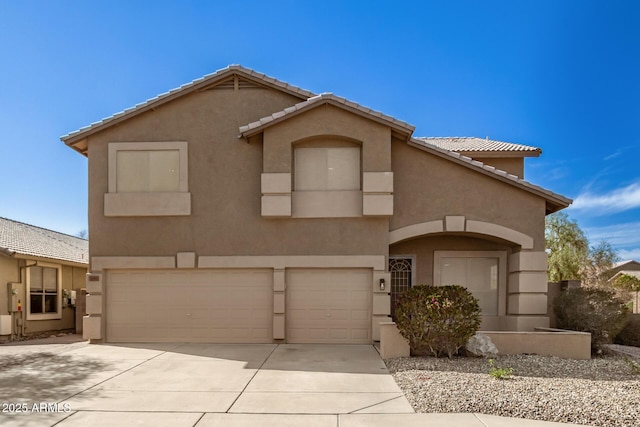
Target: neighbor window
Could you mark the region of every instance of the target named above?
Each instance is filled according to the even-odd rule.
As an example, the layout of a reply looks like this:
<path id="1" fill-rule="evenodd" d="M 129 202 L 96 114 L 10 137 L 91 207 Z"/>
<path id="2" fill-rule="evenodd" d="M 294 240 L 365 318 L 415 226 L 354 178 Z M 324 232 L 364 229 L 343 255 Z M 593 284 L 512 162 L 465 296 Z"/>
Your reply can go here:
<path id="1" fill-rule="evenodd" d="M 294 190 L 299 191 L 323 191 L 360 190 L 361 181 L 360 164 L 360 147 L 305 147 L 295 149 L 295 179 Z"/>
<path id="2" fill-rule="evenodd" d="M 29 295 L 28 304 L 28 317 L 33 320 L 42 319 L 55 319 L 61 317 L 61 301 L 60 268 L 51 266 L 32 266 L 27 269 L 27 287 Z"/>
<path id="3" fill-rule="evenodd" d="M 495 316 L 504 314 L 504 289 L 506 285 L 505 269 L 506 255 L 500 251 L 436 251 L 434 258 L 435 263 L 434 267 L 435 285 L 459 285 L 468 289 L 478 300 L 483 316 Z"/>

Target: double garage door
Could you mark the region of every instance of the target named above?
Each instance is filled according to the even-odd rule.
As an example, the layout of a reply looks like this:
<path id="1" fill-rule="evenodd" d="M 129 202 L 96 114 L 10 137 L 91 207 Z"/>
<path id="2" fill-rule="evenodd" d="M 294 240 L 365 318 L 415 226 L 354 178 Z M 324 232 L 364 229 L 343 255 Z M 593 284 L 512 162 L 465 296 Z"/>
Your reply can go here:
<path id="1" fill-rule="evenodd" d="M 227 270 L 115 270 L 108 272 L 106 288 L 106 339 L 110 342 L 200 342 L 223 343 L 268 343 L 273 341 L 273 271 L 269 269 L 231 269 Z M 366 269 L 288 269 L 286 276 L 286 341 L 293 343 L 371 343 L 371 271 Z"/>

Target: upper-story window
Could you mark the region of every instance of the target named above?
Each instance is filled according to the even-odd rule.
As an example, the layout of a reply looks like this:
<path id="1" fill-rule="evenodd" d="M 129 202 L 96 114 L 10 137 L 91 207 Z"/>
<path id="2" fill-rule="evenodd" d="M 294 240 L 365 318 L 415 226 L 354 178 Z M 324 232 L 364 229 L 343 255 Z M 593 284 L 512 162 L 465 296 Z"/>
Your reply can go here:
<path id="1" fill-rule="evenodd" d="M 294 145 L 293 153 L 293 180 L 292 205 L 291 212 L 293 217 L 308 218 L 349 217 L 361 217 L 363 212 L 361 152 L 361 145 L 340 139 L 320 138 Z"/>
<path id="2" fill-rule="evenodd" d="M 176 150 L 123 150 L 117 151 L 116 192 L 177 192 L 180 188 L 180 151 Z"/>
<path id="3" fill-rule="evenodd" d="M 299 191 L 322 191 L 361 190 L 360 147 L 301 147 L 295 149 L 295 179 L 294 190 Z"/>
<path id="4" fill-rule="evenodd" d="M 190 214 L 191 200 L 188 188 L 188 154 L 186 141 L 170 141 L 168 142 L 118 142 L 109 144 L 108 192 L 105 196 L 105 216 L 169 216 Z"/>

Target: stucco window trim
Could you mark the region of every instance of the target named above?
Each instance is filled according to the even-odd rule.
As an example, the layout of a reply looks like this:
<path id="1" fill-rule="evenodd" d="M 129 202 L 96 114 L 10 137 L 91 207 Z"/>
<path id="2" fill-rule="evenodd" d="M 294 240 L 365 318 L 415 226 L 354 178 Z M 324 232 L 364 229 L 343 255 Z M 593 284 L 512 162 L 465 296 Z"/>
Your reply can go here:
<path id="1" fill-rule="evenodd" d="M 111 142 L 108 146 L 108 191 L 104 198 L 104 216 L 183 216 L 191 214 L 191 197 L 188 186 L 188 143 L 184 141 L 163 141 L 161 142 Z M 175 150 L 179 152 L 179 163 L 178 186 L 177 191 L 163 192 L 118 192 L 117 185 L 117 160 L 119 151 L 166 151 Z"/>
<path id="2" fill-rule="evenodd" d="M 38 262 L 37 264 L 26 268 L 26 301 L 25 305 L 26 309 L 26 319 L 35 321 L 40 320 L 56 320 L 62 318 L 62 265 L 57 264 Z M 31 313 L 31 295 L 32 269 L 33 267 L 52 268 L 56 270 L 57 289 L 56 290 L 56 313 Z"/>
<path id="3" fill-rule="evenodd" d="M 442 286 L 441 273 L 441 258 L 498 258 L 498 310 L 497 315 L 482 315 L 485 317 L 505 316 L 507 304 L 507 283 L 508 279 L 507 272 L 507 251 L 444 251 L 435 250 L 433 258 L 433 263 L 434 286 Z"/>

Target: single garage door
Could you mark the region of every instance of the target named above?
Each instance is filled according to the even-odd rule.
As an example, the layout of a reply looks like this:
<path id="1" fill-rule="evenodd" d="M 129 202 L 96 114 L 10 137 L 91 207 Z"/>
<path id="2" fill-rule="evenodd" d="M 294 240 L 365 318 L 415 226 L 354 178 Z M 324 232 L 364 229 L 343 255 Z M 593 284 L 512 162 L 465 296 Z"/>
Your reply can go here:
<path id="1" fill-rule="evenodd" d="M 106 339 L 110 342 L 200 342 L 223 343 L 272 343 L 273 274 L 271 270 L 190 270 L 186 271 L 166 270 L 114 270 L 107 273 L 106 296 L 106 320 L 107 324 Z"/>
<path id="2" fill-rule="evenodd" d="M 287 326 L 286 335 L 288 343 L 338 343 L 367 344 L 371 343 L 372 272 L 368 269 L 287 269 L 286 280 L 286 320 Z"/>

